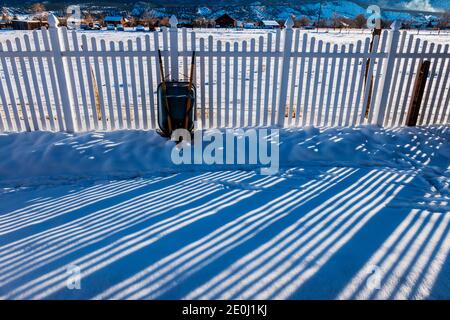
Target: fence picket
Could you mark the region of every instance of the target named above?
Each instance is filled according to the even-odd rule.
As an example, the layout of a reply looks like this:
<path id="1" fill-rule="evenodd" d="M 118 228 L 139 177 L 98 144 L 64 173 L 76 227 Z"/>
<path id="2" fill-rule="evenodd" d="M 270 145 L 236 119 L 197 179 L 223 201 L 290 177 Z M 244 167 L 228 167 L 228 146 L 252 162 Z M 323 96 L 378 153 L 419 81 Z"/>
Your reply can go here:
<path id="1" fill-rule="evenodd" d="M 297 126 L 299 125 L 300 115 L 302 97 L 303 85 L 304 74 L 305 62 L 305 58 L 301 57 L 300 69 L 299 74 L 298 88 L 296 106 L 295 125 Z M 307 47 L 307 36 L 306 32 L 303 36 L 301 54 L 305 54 Z M 302 118 L 303 120 L 303 116 L 302 114 Z"/>
<path id="2" fill-rule="evenodd" d="M 339 97 L 342 80 L 342 75 L 346 50 L 346 49 L 345 45 L 341 45 L 341 53 L 343 53 L 342 57 L 339 59 L 339 63 L 337 75 L 336 88 L 334 96 L 334 99 L 333 103 L 332 108 L 331 126 L 335 126 L 336 124 L 336 115 L 338 110 Z"/>
<path id="3" fill-rule="evenodd" d="M 100 63 L 98 56 L 94 56 L 94 62 L 95 82 L 96 84 L 99 101 L 101 113 L 102 128 L 105 130 L 107 129 L 107 115 L 105 107 L 103 90 L 102 79 L 102 78 L 99 67 Z M 97 47 L 97 42 L 95 38 L 91 38 L 91 44 L 92 52 L 98 52 Z M 104 63 L 104 58 L 102 58 L 102 62 Z"/>
<path id="4" fill-rule="evenodd" d="M 322 75 L 321 82 L 321 86 L 319 102 L 318 109 L 317 120 L 316 125 L 320 126 L 322 122 L 323 104 L 324 106 L 325 93 L 326 85 L 325 85 L 327 77 L 328 69 L 329 57 L 327 56 L 324 59 Z M 328 41 L 325 46 L 325 53 L 328 54 L 330 51 L 331 45 Z"/>
<path id="5" fill-rule="evenodd" d="M 273 125 L 277 122 L 276 119 L 276 115 L 277 107 L 279 107 L 279 103 L 277 104 L 277 93 L 280 91 L 286 91 L 288 87 L 284 88 L 280 88 L 278 84 L 279 65 L 280 57 L 279 55 L 274 55 L 274 64 L 272 86 L 272 96 L 270 118 L 270 124 Z M 275 52 L 278 53 L 280 52 L 281 44 L 281 30 L 277 28 L 276 32 L 275 45 Z M 290 40 L 289 43 L 290 45 Z"/>
<path id="6" fill-rule="evenodd" d="M 226 127 L 230 127 L 230 56 L 229 56 L 231 44 L 228 41 L 225 45 L 225 52 L 227 53 L 225 57 L 225 103 L 224 107 L 225 115 L 225 125 Z"/>
<path id="7" fill-rule="evenodd" d="M 266 126 L 268 125 L 269 96 L 269 92 L 271 83 L 270 79 L 271 69 L 271 60 L 269 52 L 272 52 L 272 34 L 270 33 L 268 34 L 267 47 L 267 51 L 266 64 L 265 83 L 265 87 L 264 92 L 266 93 L 264 96 L 264 100 L 263 121 L 263 125 Z"/>
<path id="8" fill-rule="evenodd" d="M 122 82 L 124 99 L 125 105 L 125 110 L 127 126 L 128 129 L 131 129 L 132 124 L 131 119 L 131 114 L 129 96 L 128 88 L 127 71 L 125 61 L 125 56 L 121 55 L 120 59 L 121 67 Z M 124 44 L 121 40 L 119 43 L 119 50 L 124 53 Z"/>
<path id="9" fill-rule="evenodd" d="M 353 65 L 351 74 L 352 74 L 351 80 L 349 86 L 348 86 L 350 89 L 350 93 L 347 104 L 347 113 L 346 113 L 344 126 L 349 126 L 351 122 L 350 120 L 352 110 L 355 114 L 356 110 L 354 106 L 354 95 L 355 91 L 354 89 L 356 86 L 356 82 L 358 71 L 358 58 L 354 57 L 352 59 L 348 59 L 353 61 Z M 355 53 L 359 53 L 361 50 L 362 43 L 359 39 L 356 46 Z M 362 79 L 359 80 L 362 81 Z"/>
<path id="10" fill-rule="evenodd" d="M 80 50 L 77 35 L 75 31 L 72 32 L 73 51 L 76 55 L 76 63 L 78 76 L 78 80 L 79 88 L 81 92 L 81 96 L 83 108 L 84 124 L 84 128 L 89 131 L 91 127 L 89 114 L 88 107 L 87 96 L 85 88 L 85 84 L 82 66 L 81 60 L 81 56 L 82 52 Z M 50 114 L 51 109 L 49 103 L 47 106 Z M 36 39 L 36 47 L 40 44 Z M 73 85 L 74 89 L 76 86 L 75 81 Z M 51 121 L 52 128 L 54 126 Z M 46 97 L 47 101 L 50 99 Z M 44 84 L 44 88 L 47 86 Z M 81 118 L 80 123 L 82 124 Z M 79 105 L 78 108 L 79 111 Z M 42 75 L 42 70 L 41 73 Z"/>
<path id="11" fill-rule="evenodd" d="M 138 60 L 138 65 L 139 83 L 141 99 L 141 103 L 143 128 L 147 130 L 148 128 L 147 106 L 146 100 L 145 85 L 144 74 L 144 70 L 143 57 L 139 55 Z M 136 44 L 137 48 L 137 51 L 142 51 L 142 41 L 140 37 L 138 37 L 137 40 Z"/>
<path id="12" fill-rule="evenodd" d="M 201 55 L 200 58 L 200 96 L 201 106 L 200 110 L 201 116 L 201 121 L 203 126 L 206 126 L 206 108 L 205 104 L 206 96 L 205 98 L 206 93 L 205 82 L 205 59 L 203 55 Z M 200 38 L 200 52 L 205 52 L 205 49 L 204 38 Z"/>
<path id="13" fill-rule="evenodd" d="M 214 90 L 213 65 L 213 60 L 214 60 L 212 55 L 213 51 L 213 37 L 210 35 L 208 38 L 208 127 L 210 128 L 214 127 L 214 109 L 213 111 L 214 103 L 214 95 L 213 88 Z"/>
<path id="14" fill-rule="evenodd" d="M 264 37 L 260 35 L 258 43 L 258 54 L 257 52 L 258 58 L 258 73 L 257 82 L 256 103 L 255 108 L 256 106 L 255 125 L 259 127 L 262 123 L 261 118 L 261 110 L 263 106 L 261 102 L 262 88 L 262 81 L 264 72 L 263 71 L 263 63 L 264 41 Z"/>
<path id="15" fill-rule="evenodd" d="M 313 91 L 312 96 L 311 106 L 310 121 L 309 123 L 312 125 L 316 124 L 315 115 L 316 117 L 316 111 L 317 105 L 316 105 L 318 89 L 319 87 L 319 78 L 321 66 L 321 59 L 322 58 L 318 57 L 315 62 L 316 62 L 314 69 Z M 322 53 L 323 41 L 319 40 L 318 45 L 317 51 Z"/>
<path id="16" fill-rule="evenodd" d="M 249 80 L 249 84 L 248 89 L 249 87 L 248 106 L 248 116 L 246 125 L 251 126 L 253 126 L 253 119 L 254 89 L 255 57 L 254 55 L 255 51 L 255 39 L 251 39 L 250 44 L 250 51 L 251 55 L 250 57 Z"/>
<path id="17" fill-rule="evenodd" d="M 351 57 L 353 54 L 353 44 L 350 44 L 348 51 L 347 59 L 346 57 L 347 63 L 345 69 L 344 81 L 343 86 L 341 101 L 340 105 L 339 112 L 338 126 L 342 126 L 345 106 L 349 109 L 350 109 L 350 105 L 346 104 L 346 98 L 348 85 L 350 74 L 351 61 Z"/>
<path id="18" fill-rule="evenodd" d="M 293 59 L 292 64 L 292 72 L 291 79 L 290 94 L 288 108 L 287 112 L 288 118 L 288 126 L 291 126 L 294 118 L 295 118 L 294 105 L 295 87 L 297 72 L 298 58 L 299 57 L 295 56 L 291 59 Z M 294 52 L 298 52 L 299 47 L 300 35 L 300 31 L 298 28 L 295 32 L 294 41 Z"/>
<path id="19" fill-rule="evenodd" d="M 232 93 L 233 91 L 233 96 L 232 119 L 233 119 L 232 123 L 232 127 L 236 127 L 237 125 L 237 117 L 238 113 L 237 110 L 238 90 L 238 67 L 239 59 L 237 54 L 234 54 L 233 63 L 233 88 Z M 233 46 L 233 52 L 236 53 L 238 52 L 238 44 L 236 41 Z"/>
<path id="20" fill-rule="evenodd" d="M 105 56 L 104 60 L 103 61 L 103 70 L 105 77 L 105 82 L 107 97 L 109 116 L 109 121 L 110 127 L 113 131 L 115 128 L 115 119 L 113 107 L 112 93 L 111 88 L 112 87 L 111 82 L 109 67 L 112 63 L 110 65 L 109 60 L 109 58 Z M 106 52 L 107 51 L 106 46 L 106 42 L 103 38 L 100 42 L 100 47 L 102 52 Z M 112 57 L 111 60 L 113 59 Z"/>
<path id="21" fill-rule="evenodd" d="M 112 57 L 111 61 L 112 63 L 112 67 L 114 83 L 114 96 L 116 101 L 117 115 L 118 125 L 119 129 L 123 129 L 123 122 L 122 107 L 120 91 L 119 82 L 119 76 L 117 63 L 117 59 L 116 57 Z M 110 51 L 115 53 L 116 49 L 115 44 L 112 40 L 110 43 Z M 113 120 L 110 121 L 113 122 Z"/>
<path id="22" fill-rule="evenodd" d="M 220 54 L 222 51 L 222 43 L 219 39 L 217 42 L 217 51 L 218 53 L 216 65 L 217 71 L 216 75 L 217 77 L 217 109 L 217 127 L 222 127 L 222 58 Z"/>
<path id="23" fill-rule="evenodd" d="M 242 45 L 242 49 L 243 55 L 241 62 L 241 77 L 240 98 L 240 114 L 239 119 L 240 117 L 239 125 L 240 127 L 244 127 L 245 123 L 245 118 L 246 96 L 246 59 L 245 54 L 247 51 L 247 42 L 243 41 Z"/>
<path id="24" fill-rule="evenodd" d="M 367 55 L 369 53 L 370 45 L 370 40 L 371 39 L 367 38 L 365 40 L 363 52 L 365 54 L 361 64 L 358 84 L 357 95 L 355 101 L 354 112 L 352 121 L 352 125 L 360 124 L 361 120 L 363 116 L 362 113 L 364 113 L 364 106 L 361 106 L 361 97 L 363 97 L 363 93 L 364 87 L 363 87 L 365 80 L 365 76 L 366 64 L 368 60 Z"/>
<path id="25" fill-rule="evenodd" d="M 309 102 L 309 96 L 311 81 L 312 68 L 313 62 L 313 58 L 309 56 L 308 61 L 308 70 L 307 72 L 308 74 L 306 82 L 305 93 L 304 103 L 302 117 L 302 126 L 309 125 L 309 122 L 307 121 Z M 311 37 L 310 44 L 310 52 L 314 52 L 315 42 L 315 37 Z"/>
<path id="26" fill-rule="evenodd" d="M 151 128 L 156 128 L 156 115 L 155 111 L 156 107 L 154 94 L 155 90 L 155 87 L 153 81 L 153 76 L 152 59 L 150 55 L 147 55 L 146 61 L 147 65 L 148 88 L 149 92 L 149 98 L 150 118 L 150 122 Z M 150 42 L 150 36 L 146 34 L 145 39 L 145 50 L 149 53 L 151 49 Z"/>

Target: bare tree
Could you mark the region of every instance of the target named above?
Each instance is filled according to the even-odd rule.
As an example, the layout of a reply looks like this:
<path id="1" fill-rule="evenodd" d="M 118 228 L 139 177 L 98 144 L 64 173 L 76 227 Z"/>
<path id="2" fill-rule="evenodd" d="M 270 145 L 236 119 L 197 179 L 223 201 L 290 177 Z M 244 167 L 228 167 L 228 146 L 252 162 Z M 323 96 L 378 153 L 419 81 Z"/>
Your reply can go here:
<path id="1" fill-rule="evenodd" d="M 44 4 L 40 3 L 36 3 L 32 4 L 30 8 L 31 12 L 36 14 L 43 13 L 45 10 L 45 8 Z"/>
<path id="2" fill-rule="evenodd" d="M 303 27 L 308 26 L 310 23 L 310 19 L 307 17 L 306 16 L 302 16 L 299 20 L 296 21 L 296 26 Z"/>
<path id="3" fill-rule="evenodd" d="M 366 19 L 364 15 L 362 14 L 360 14 L 356 16 L 353 21 L 353 25 L 357 28 L 364 28 L 364 27 L 366 24 Z"/>
<path id="4" fill-rule="evenodd" d="M 438 21 L 437 26 L 440 29 L 444 29 L 450 27 L 450 11 L 445 11 L 441 16 Z"/>

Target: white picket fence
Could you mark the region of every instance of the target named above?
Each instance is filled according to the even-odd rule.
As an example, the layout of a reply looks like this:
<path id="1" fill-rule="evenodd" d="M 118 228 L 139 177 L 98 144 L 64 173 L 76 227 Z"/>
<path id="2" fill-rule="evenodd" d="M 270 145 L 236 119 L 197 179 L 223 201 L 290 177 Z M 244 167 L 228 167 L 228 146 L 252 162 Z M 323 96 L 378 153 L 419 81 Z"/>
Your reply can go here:
<path id="1" fill-rule="evenodd" d="M 417 68 L 424 59 L 431 60 L 431 65 L 418 123 L 422 125 L 450 123 L 450 62 L 449 45 L 436 45 L 399 31 L 396 27 L 375 38 L 370 51 L 370 38 L 345 46 L 333 45 L 301 31 L 292 29 L 292 21 L 288 20 L 286 29 L 245 41 L 231 43 L 209 38 L 197 38 L 196 33 L 174 27 L 123 42 L 106 42 L 82 36 L 80 41 L 76 32 L 57 26 L 57 19 L 51 15 L 49 19 L 50 28 L 34 31 L 31 37 L 27 36 L 0 44 L 0 131 L 31 131 L 36 130 L 69 131 L 132 129 L 151 129 L 157 127 L 157 110 L 156 89 L 160 79 L 157 49 L 162 49 L 166 77 L 172 79 L 187 78 L 192 50 L 196 52 L 195 82 L 197 89 L 197 117 L 205 128 L 260 126 L 354 126 L 362 124 L 375 124 L 387 126 L 400 126 L 405 124 Z M 176 20 L 173 16 L 171 25 L 176 27 Z M 366 108 L 369 104 L 369 111 L 366 118 Z"/>

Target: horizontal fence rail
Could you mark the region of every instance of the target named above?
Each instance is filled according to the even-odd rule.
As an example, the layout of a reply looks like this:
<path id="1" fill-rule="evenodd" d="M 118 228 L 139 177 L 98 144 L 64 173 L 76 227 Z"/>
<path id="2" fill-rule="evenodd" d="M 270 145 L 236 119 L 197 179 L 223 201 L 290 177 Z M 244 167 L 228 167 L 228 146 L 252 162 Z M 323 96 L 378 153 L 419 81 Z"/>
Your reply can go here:
<path id="1" fill-rule="evenodd" d="M 52 16 L 49 29 L 43 28 L 21 38 L 0 43 L 0 131 L 24 131 L 43 130 L 72 132 L 95 130 L 138 129 L 155 129 L 157 125 L 157 104 L 156 89 L 161 80 L 159 70 L 158 49 L 162 50 L 165 77 L 169 79 L 187 79 L 193 50 L 197 54 L 194 82 L 197 89 L 197 118 L 204 128 L 259 126 L 353 126 L 364 124 L 399 126 L 405 125 L 412 98 L 416 76 L 423 61 L 431 61 L 417 121 L 418 125 L 447 124 L 450 119 L 450 62 L 449 45 L 429 43 L 399 30 L 395 26 L 378 36 L 346 45 L 331 44 L 309 34 L 293 29 L 288 20 L 286 29 L 255 38 L 234 43 L 224 42 L 211 36 L 203 38 L 185 29 L 169 28 L 125 41 L 110 41 L 100 40 L 57 26 L 57 19 Z"/>

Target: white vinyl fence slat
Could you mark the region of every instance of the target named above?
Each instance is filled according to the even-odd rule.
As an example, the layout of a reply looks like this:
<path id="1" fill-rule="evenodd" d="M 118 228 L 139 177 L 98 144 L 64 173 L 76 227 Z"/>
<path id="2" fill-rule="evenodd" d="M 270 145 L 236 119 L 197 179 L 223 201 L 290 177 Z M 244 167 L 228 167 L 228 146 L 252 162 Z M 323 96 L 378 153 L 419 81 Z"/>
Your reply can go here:
<path id="1" fill-rule="evenodd" d="M 257 80 L 256 103 L 255 107 L 256 109 L 255 121 L 254 125 L 258 126 L 262 126 L 261 111 L 263 107 L 261 100 L 262 95 L 263 73 L 264 75 L 263 68 L 263 63 L 264 41 L 264 37 L 260 35 L 258 43 L 258 62 L 257 73 L 258 71 Z"/>
<path id="2" fill-rule="evenodd" d="M 212 55 L 213 49 L 213 37 L 210 35 L 208 38 L 208 93 L 208 127 L 210 128 L 214 127 L 214 109 L 213 111 L 214 105 L 214 80 L 213 76 L 214 74 L 213 69 L 214 59 Z"/>
<path id="3" fill-rule="evenodd" d="M 317 101 L 317 95 L 319 91 L 319 78 L 321 66 L 321 58 L 316 58 L 316 63 L 314 69 L 314 74 L 313 89 L 311 107 L 310 120 L 309 124 L 311 125 L 315 125 L 316 123 L 316 111 L 318 107 L 316 103 Z M 324 41 L 320 40 L 318 42 L 317 52 L 322 52 L 323 42 Z"/>
<path id="4" fill-rule="evenodd" d="M 360 118 L 360 124 L 363 124 L 365 119 L 369 100 L 369 96 L 371 95 L 372 91 L 372 86 L 371 84 L 373 80 L 373 74 L 375 63 L 375 59 L 373 58 L 369 60 L 369 65 L 366 78 L 365 79 L 365 84 L 364 93 L 362 101 L 362 110 Z M 379 39 L 379 36 L 375 36 L 373 39 L 373 43 L 372 52 L 377 52 Z"/>
<path id="5" fill-rule="evenodd" d="M 398 83 L 398 79 L 400 68 L 401 63 L 401 59 L 396 59 L 394 74 L 394 76 L 390 90 L 391 94 L 390 94 L 386 111 L 385 125 L 388 125 L 389 121 L 393 119 L 391 113 L 395 94 Z M 408 32 L 404 31 L 401 36 L 399 48 L 403 50 L 407 34 L 407 33 Z"/>
<path id="6" fill-rule="evenodd" d="M 253 55 L 251 58 L 250 56 L 249 80 L 249 84 L 248 89 L 249 87 L 248 106 L 248 118 L 246 125 L 249 126 L 253 126 L 253 117 L 254 111 L 253 113 L 254 97 L 254 90 L 255 64 L 255 58 Z M 255 54 L 255 49 L 256 43 L 255 39 L 251 39 L 250 44 L 250 50 L 251 54 Z"/>
<path id="7" fill-rule="evenodd" d="M 342 75 L 343 71 L 344 63 L 344 59 L 345 55 L 341 55 L 343 56 L 339 59 L 339 64 L 337 74 L 336 89 L 334 95 L 334 99 L 332 107 L 331 126 L 336 126 L 337 120 L 337 115 L 339 99 L 339 95 L 341 92 Z M 341 45 L 341 52 L 342 54 L 346 53 L 346 49 L 345 45 Z"/>
<path id="8" fill-rule="evenodd" d="M 344 123 L 345 124 L 342 125 L 347 126 L 351 125 L 351 112 L 356 113 L 356 109 L 354 107 L 354 96 L 356 85 L 356 81 L 358 73 L 358 61 L 359 59 L 354 57 L 354 58 L 348 60 L 351 60 L 350 64 L 351 70 L 351 79 L 348 87 L 350 91 L 347 103 L 345 105 L 347 106 L 347 110 Z M 359 39 L 356 44 L 355 53 L 359 53 L 361 49 L 362 43 Z"/>
<path id="9" fill-rule="evenodd" d="M 324 119 L 324 125 L 327 126 L 330 124 L 330 114 L 332 106 L 332 99 L 333 95 L 334 87 L 335 72 L 337 59 L 336 60 L 337 55 L 332 56 L 331 65 L 331 72 L 329 77 L 329 81 L 327 87 L 328 87 L 326 105 Z M 338 45 L 336 44 L 334 45 L 333 46 L 333 53 L 337 54 L 338 50 Z"/>
<path id="10" fill-rule="evenodd" d="M 153 77 L 153 72 L 154 68 L 152 66 L 152 57 L 150 53 L 151 50 L 150 37 L 151 36 L 147 35 L 145 37 L 145 49 L 148 53 L 146 58 L 148 87 L 149 93 L 150 123 L 150 127 L 152 128 L 156 128 L 156 116 L 155 109 L 156 111 L 155 94 L 155 87 Z"/>
<path id="11" fill-rule="evenodd" d="M 238 69 L 239 59 L 237 55 L 235 55 L 233 59 L 233 74 L 232 78 L 233 78 L 232 84 L 233 82 L 233 88 L 232 93 L 233 91 L 232 120 L 232 127 L 236 127 L 237 125 L 237 118 L 238 114 L 237 110 L 238 96 Z M 238 42 L 234 42 L 233 47 L 233 52 L 238 52 Z"/>
<path id="12" fill-rule="evenodd" d="M 266 94 L 263 94 L 264 98 L 263 119 L 263 125 L 266 126 L 268 125 L 269 100 L 269 94 L 271 82 L 270 83 L 271 65 L 271 59 L 269 54 L 267 54 L 265 61 L 266 62 L 265 67 L 265 73 L 264 86 L 265 84 L 264 93 Z M 272 33 L 268 33 L 267 44 L 267 53 L 272 52 Z"/>
<path id="13" fill-rule="evenodd" d="M 105 78 L 106 93 L 107 99 L 108 108 L 109 116 L 109 123 L 111 130 L 115 130 L 115 118 L 113 106 L 112 92 L 112 88 L 110 72 L 110 66 L 113 64 L 108 61 L 110 61 L 114 58 L 109 58 L 105 56 L 104 60 L 103 61 L 103 70 Z M 107 50 L 106 46 L 106 42 L 103 38 L 100 42 L 100 47 L 102 52 L 106 52 Z"/>
<path id="14" fill-rule="evenodd" d="M 298 57 L 296 56 L 292 58 L 291 80 L 290 93 L 289 102 L 287 107 L 288 125 L 289 126 L 291 126 L 295 117 L 294 105 L 295 87 L 296 82 L 297 72 Z M 298 28 L 295 32 L 294 38 L 294 42 L 293 53 L 297 53 L 299 49 L 300 35 L 300 31 Z"/>
<path id="15" fill-rule="evenodd" d="M 244 128 L 245 124 L 245 109 L 247 104 L 246 99 L 246 68 L 246 58 L 245 56 L 241 58 L 241 83 L 240 92 L 240 105 L 239 126 Z M 243 40 L 242 47 L 242 52 L 246 52 L 247 50 L 247 42 Z"/>
<path id="16" fill-rule="evenodd" d="M 142 124 L 144 129 L 147 130 L 148 128 L 148 124 L 147 105 L 145 88 L 146 86 L 145 81 L 143 57 L 139 55 L 138 60 L 138 64 L 139 84 L 141 100 L 141 108 Z M 138 51 L 142 51 L 142 39 L 139 37 L 136 42 L 136 46 Z"/>
<path id="17" fill-rule="evenodd" d="M 225 60 L 225 103 L 224 107 L 225 119 L 225 124 L 226 128 L 231 126 L 230 121 L 230 72 L 230 59 L 229 55 L 226 55 Z M 228 53 L 230 52 L 230 48 L 231 46 L 229 42 L 228 41 L 225 45 L 225 52 Z"/>
<path id="18" fill-rule="evenodd" d="M 107 115 L 105 107 L 104 97 L 103 90 L 103 85 L 102 83 L 103 79 L 101 75 L 100 68 L 100 61 L 98 57 L 94 57 L 94 71 L 97 89 L 98 96 L 100 105 L 101 115 L 102 126 L 103 130 L 107 130 Z M 98 51 L 97 45 L 97 42 L 95 38 L 91 38 L 91 43 L 93 53 Z M 102 63 L 104 63 L 104 58 L 101 59 Z"/>
<path id="19" fill-rule="evenodd" d="M 206 126 L 206 101 L 205 103 L 206 98 L 205 77 L 205 58 L 204 56 L 200 56 L 200 100 L 201 104 L 200 108 L 201 118 L 201 122 L 203 126 Z M 205 52 L 205 47 L 204 38 L 200 38 L 200 46 L 199 48 L 201 52 Z"/>
<path id="20" fill-rule="evenodd" d="M 121 67 L 122 82 L 123 92 L 125 107 L 125 111 L 127 126 L 128 129 L 132 129 L 131 114 L 129 96 L 128 87 L 127 72 L 125 60 L 125 56 L 123 54 L 120 59 Z M 119 43 L 119 50 L 124 53 L 124 44 L 121 40 Z"/>
<path id="21" fill-rule="evenodd" d="M 273 125 L 276 123 L 276 117 L 275 119 L 277 104 L 277 94 L 279 90 L 278 82 L 279 70 L 279 65 L 280 57 L 279 55 L 275 55 L 274 60 L 273 76 L 272 85 L 272 95 L 271 97 L 272 99 L 270 107 L 271 112 L 270 113 L 270 124 Z M 279 54 L 281 47 L 281 30 L 277 28 L 276 32 L 275 45 L 275 52 Z"/>
<path id="22" fill-rule="evenodd" d="M 361 119 L 361 115 L 364 111 L 363 107 L 361 105 L 361 99 L 363 96 L 364 85 L 365 79 L 365 74 L 366 66 L 368 59 L 369 58 L 365 57 L 362 60 L 360 67 L 358 86 L 357 93 L 355 101 L 354 112 L 352 122 L 352 126 L 359 124 L 360 124 Z M 368 52 L 369 54 L 370 44 L 370 39 L 366 38 L 364 43 L 364 47 L 363 52 L 367 54 Z"/>
<path id="23" fill-rule="evenodd" d="M 223 126 L 222 121 L 222 56 L 221 58 L 220 54 L 222 51 L 222 43 L 219 39 L 216 44 L 217 48 L 217 51 L 219 54 L 216 65 L 217 71 L 216 75 L 217 77 L 217 114 L 217 127 L 221 128 Z"/>
<path id="24" fill-rule="evenodd" d="M 345 69 L 344 82 L 343 81 L 342 94 L 341 101 L 340 105 L 339 112 L 338 126 L 342 126 L 343 122 L 345 121 L 344 117 L 345 113 L 344 114 L 345 108 L 350 109 L 350 105 L 346 104 L 346 98 L 348 89 L 348 85 L 350 76 L 351 61 L 351 57 L 353 54 L 353 44 L 349 44 L 348 54 L 346 58 L 347 62 Z"/>
<path id="25" fill-rule="evenodd" d="M 302 126 L 309 125 L 309 124 L 307 120 L 309 103 L 309 95 L 311 83 L 312 74 L 313 58 L 311 57 L 309 58 L 308 59 L 308 67 L 306 83 L 304 103 L 302 115 Z M 314 52 L 315 42 L 315 37 L 311 37 L 310 42 L 310 52 Z"/>
<path id="26" fill-rule="evenodd" d="M 373 87 L 372 92 L 369 112 L 368 119 L 369 124 L 372 124 L 374 120 L 373 119 L 375 112 L 377 100 L 381 99 L 378 89 L 382 75 L 383 65 L 385 59 L 377 59 L 376 75 L 373 82 Z M 386 46 L 388 35 L 387 29 L 382 32 L 381 43 L 379 50 L 379 52 L 386 52 Z"/>
<path id="27" fill-rule="evenodd" d="M 116 57 L 112 57 L 111 61 L 112 65 L 113 78 L 114 84 L 113 89 L 114 87 L 114 95 L 116 103 L 118 126 L 119 129 L 123 129 L 123 122 L 122 107 L 120 91 L 119 82 L 118 63 L 117 65 L 118 62 Z M 110 43 L 110 51 L 116 52 L 116 48 L 115 44 L 112 40 Z M 115 125 L 114 122 L 111 118 L 112 125 L 116 126 Z"/>

